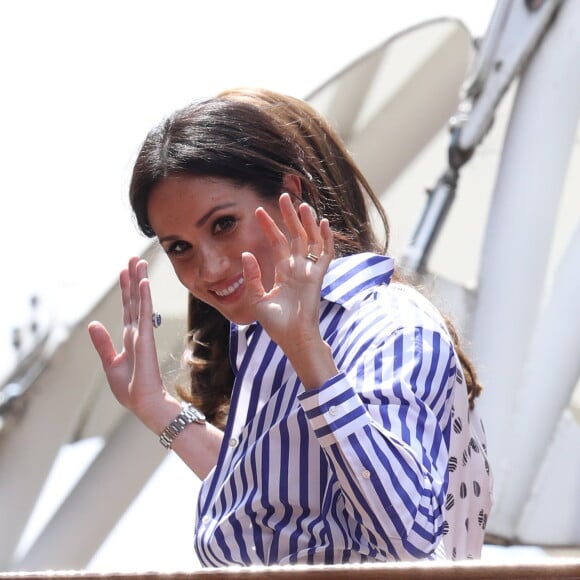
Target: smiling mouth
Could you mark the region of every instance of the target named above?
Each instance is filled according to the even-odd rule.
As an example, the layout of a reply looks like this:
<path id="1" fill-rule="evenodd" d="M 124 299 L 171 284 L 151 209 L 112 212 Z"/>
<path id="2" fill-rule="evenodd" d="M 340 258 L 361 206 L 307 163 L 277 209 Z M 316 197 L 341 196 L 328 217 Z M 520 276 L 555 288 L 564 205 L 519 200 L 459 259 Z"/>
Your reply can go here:
<path id="1" fill-rule="evenodd" d="M 214 291 L 215 294 L 220 297 L 226 297 L 232 294 L 242 286 L 244 282 L 244 278 L 240 276 L 239 280 L 238 280 L 228 287 L 224 289 Z"/>

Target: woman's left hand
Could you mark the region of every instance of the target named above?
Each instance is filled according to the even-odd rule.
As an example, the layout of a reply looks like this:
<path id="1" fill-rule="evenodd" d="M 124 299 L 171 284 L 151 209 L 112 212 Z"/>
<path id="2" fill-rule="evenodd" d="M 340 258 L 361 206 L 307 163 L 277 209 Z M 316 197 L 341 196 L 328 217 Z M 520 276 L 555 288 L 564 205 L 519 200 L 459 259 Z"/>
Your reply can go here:
<path id="1" fill-rule="evenodd" d="M 327 219 L 322 219 L 318 224 L 311 206 L 302 202 L 297 212 L 288 193 L 283 193 L 278 204 L 288 233 L 283 233 L 263 207 L 256 210 L 257 219 L 271 245 L 275 264 L 275 277 L 272 289 L 268 292 L 263 288 L 259 264 L 251 253 L 244 253 L 242 257 L 246 286 L 255 304 L 256 318 L 276 343 L 284 350 L 305 386 L 317 387 L 337 373 L 328 345 L 322 340 L 319 327 L 320 295 L 323 278 L 334 255 L 334 238 Z"/>

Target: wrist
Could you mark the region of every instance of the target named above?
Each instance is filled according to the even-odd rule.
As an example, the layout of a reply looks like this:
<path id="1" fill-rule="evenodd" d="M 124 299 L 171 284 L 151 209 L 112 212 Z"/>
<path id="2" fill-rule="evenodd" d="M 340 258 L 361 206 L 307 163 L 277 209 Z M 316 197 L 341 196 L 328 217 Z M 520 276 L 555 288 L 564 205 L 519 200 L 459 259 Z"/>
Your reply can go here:
<path id="1" fill-rule="evenodd" d="M 304 386 L 305 390 L 313 390 L 322 387 L 327 381 L 336 376 L 339 372 L 335 362 L 329 345 L 321 339 L 313 344 L 304 342 L 301 347 L 289 355 L 287 355 L 296 372 Z"/>
<path id="2" fill-rule="evenodd" d="M 157 396 L 150 398 L 133 411 L 134 413 L 147 428 L 157 435 L 160 435 L 167 426 L 172 421 L 178 416 L 182 409 L 182 405 L 180 401 L 163 389 Z"/>
<path id="3" fill-rule="evenodd" d="M 174 441 L 188 426 L 194 423 L 204 424 L 206 420 L 205 415 L 191 404 L 181 404 L 181 411 L 178 416 L 167 425 L 160 435 L 159 439 L 161 444 L 168 450 L 171 448 Z"/>

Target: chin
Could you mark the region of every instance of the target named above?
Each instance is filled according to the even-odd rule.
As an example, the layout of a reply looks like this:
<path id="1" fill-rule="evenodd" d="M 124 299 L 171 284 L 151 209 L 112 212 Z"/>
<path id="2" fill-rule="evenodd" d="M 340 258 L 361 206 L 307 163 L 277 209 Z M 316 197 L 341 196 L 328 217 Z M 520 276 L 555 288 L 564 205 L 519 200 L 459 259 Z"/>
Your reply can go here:
<path id="1" fill-rule="evenodd" d="M 233 323 L 241 326 L 248 325 L 254 322 L 255 322 L 255 318 L 249 317 L 225 317 L 227 318 Z"/>
<path id="2" fill-rule="evenodd" d="M 218 308 L 217 309 L 226 319 L 235 324 L 240 325 L 248 325 L 255 322 L 255 317 L 253 317 L 248 314 L 245 315 L 244 313 L 237 314 L 229 312 L 224 312 L 222 309 Z"/>

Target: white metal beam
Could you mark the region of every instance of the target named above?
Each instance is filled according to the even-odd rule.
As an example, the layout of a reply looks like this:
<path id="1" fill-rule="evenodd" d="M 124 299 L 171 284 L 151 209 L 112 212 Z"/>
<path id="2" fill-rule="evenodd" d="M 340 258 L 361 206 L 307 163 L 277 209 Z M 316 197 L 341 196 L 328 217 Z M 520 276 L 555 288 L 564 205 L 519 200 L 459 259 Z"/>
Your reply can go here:
<path id="1" fill-rule="evenodd" d="M 566 1 L 521 78 L 506 136 L 485 238 L 479 286 L 479 297 L 473 325 L 473 349 L 480 364 L 482 378 L 486 388 L 479 404 L 483 417 L 486 421 L 490 456 L 496 475 L 496 491 L 500 507 L 505 487 L 513 485 L 506 479 L 518 466 L 508 464 L 508 455 L 505 450 L 511 439 L 516 397 L 523 379 L 531 342 L 543 300 L 547 269 L 558 210 L 580 110 L 580 69 L 577 64 L 580 53 L 580 2 Z M 494 533 L 512 535 L 515 524 L 512 517 L 498 507 L 491 516 L 490 528 Z M 533 430 L 528 433 L 528 448 L 542 444 L 540 436 Z M 517 488 L 514 493 L 527 493 L 523 488 Z M 526 397 L 533 398 L 537 393 L 529 392 Z"/>

